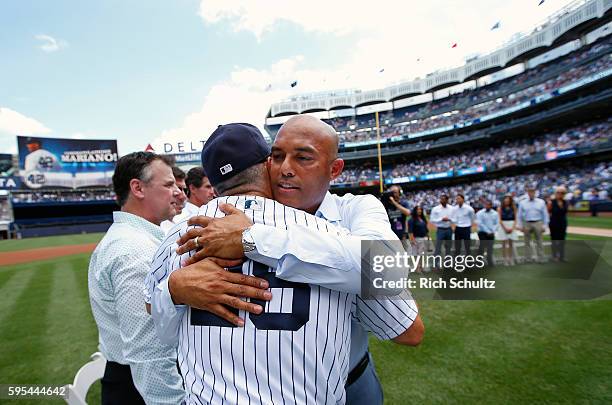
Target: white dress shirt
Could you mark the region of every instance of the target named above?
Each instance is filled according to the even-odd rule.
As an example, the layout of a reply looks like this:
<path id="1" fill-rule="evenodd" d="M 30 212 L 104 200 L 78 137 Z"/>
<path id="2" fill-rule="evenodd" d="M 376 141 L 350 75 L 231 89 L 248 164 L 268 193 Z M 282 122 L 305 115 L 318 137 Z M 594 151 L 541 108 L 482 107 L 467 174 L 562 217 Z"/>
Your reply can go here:
<path id="1" fill-rule="evenodd" d="M 148 272 L 154 255 L 164 236 L 161 228 L 141 217 L 125 212 L 113 212 L 114 222 L 92 255 L 89 267 L 88 282 L 91 307 L 99 332 L 99 349 L 107 360 L 130 366 L 131 372 L 135 386 L 147 404 L 178 404 L 185 398 L 181 379 L 176 366 L 176 350 L 169 346 L 163 345 L 155 333 L 155 326 L 143 303 L 142 288 L 142 281 Z"/>
<path id="2" fill-rule="evenodd" d="M 386 212 L 380 201 L 371 195 L 358 195 L 346 194 L 341 197 L 328 192 L 315 215 L 333 224 L 340 225 L 350 231 L 350 235 L 332 236 L 304 227 L 289 227 L 285 230 L 261 224 L 252 225 L 251 232 L 257 249 L 248 253 L 247 257 L 276 269 L 276 276 L 287 281 L 311 283 L 335 290 L 357 294 L 361 292 L 361 240 L 377 240 L 400 241 L 392 230 Z M 148 292 L 145 285 L 145 293 L 152 304 L 152 314 L 155 318 L 158 332 L 164 341 L 168 343 L 174 342 L 177 338 L 165 332 L 178 329 L 177 317 L 185 306 L 173 304 L 165 278 L 155 289 Z M 351 370 L 368 350 L 368 333 L 358 322 L 353 320 L 351 330 L 351 345 L 349 367 Z"/>
<path id="3" fill-rule="evenodd" d="M 445 207 L 440 204 L 432 209 L 430 217 L 430 222 L 434 224 L 438 228 L 450 228 L 451 224 L 451 221 L 442 221 L 442 218 L 446 217 L 450 219 L 453 211 L 453 207 L 447 204 Z"/>
<path id="4" fill-rule="evenodd" d="M 458 227 L 471 227 L 475 219 L 475 213 L 473 208 L 467 204 L 463 203 L 460 207 L 459 205 L 454 206 L 452 211 L 451 218 L 452 222 Z"/>
<path id="5" fill-rule="evenodd" d="M 524 226 L 525 222 L 536 221 L 542 221 L 545 226 L 548 226 L 549 220 L 549 216 L 546 204 L 542 199 L 536 197 L 532 200 L 528 198 L 528 199 L 522 201 L 519 206 L 517 218 L 517 225 L 520 227 Z"/>

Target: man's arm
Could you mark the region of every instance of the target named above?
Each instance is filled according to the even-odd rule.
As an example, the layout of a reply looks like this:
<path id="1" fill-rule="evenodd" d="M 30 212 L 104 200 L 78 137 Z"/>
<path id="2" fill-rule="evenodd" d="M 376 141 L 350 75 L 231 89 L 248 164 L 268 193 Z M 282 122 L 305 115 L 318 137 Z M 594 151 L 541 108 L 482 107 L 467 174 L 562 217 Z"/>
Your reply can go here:
<path id="1" fill-rule="evenodd" d="M 407 292 L 403 292 L 405 296 L 373 299 L 365 300 L 358 296 L 356 297 L 355 304 L 353 309 L 354 319 L 364 327 L 367 331 L 371 332 L 378 338 L 382 340 L 391 340 L 395 343 L 403 345 L 415 346 L 421 343 L 424 333 L 425 328 L 418 312 L 418 308 L 415 301 L 411 298 Z"/>
<path id="2" fill-rule="evenodd" d="M 441 219 L 438 211 L 435 206 L 434 208 L 432 208 L 430 215 L 430 222 L 432 223 L 437 227 L 440 225 Z"/>
<path id="3" fill-rule="evenodd" d="M 146 278 L 144 292 L 146 306 L 154 322 L 157 335 L 164 344 L 175 346 L 178 341 L 179 325 L 188 306 L 209 311 L 239 326 L 243 326 L 243 320 L 228 310 L 225 305 L 253 313 L 261 313 L 261 307 L 242 300 L 238 297 L 248 297 L 263 300 L 271 299 L 270 293 L 266 291 L 268 284 L 265 280 L 247 275 L 228 272 L 222 267 L 229 267 L 238 264 L 234 262 L 221 260 L 205 260 L 179 269 L 181 259 L 175 251 L 175 239 L 186 230 L 177 225 L 158 249 Z"/>
<path id="4" fill-rule="evenodd" d="M 159 404 L 164 403 L 180 403 L 183 399 L 185 394 L 182 385 L 182 380 L 176 368 L 176 358 L 175 351 L 168 346 L 162 344 L 156 335 L 152 319 L 147 313 L 142 303 L 142 279 L 151 265 L 145 257 L 131 256 L 117 258 L 115 262 L 109 265 L 113 266 L 111 277 L 115 292 L 116 306 L 120 328 L 120 334 L 123 345 L 123 356 L 130 366 L 135 386 L 143 398 L 147 403 Z"/>
<path id="5" fill-rule="evenodd" d="M 365 240 L 380 240 L 398 242 L 385 244 L 390 254 L 395 254 L 400 242 L 392 230 L 385 210 L 381 203 L 373 196 L 358 197 L 351 206 L 348 213 L 350 233 L 319 218 L 310 215 L 308 220 L 316 220 L 320 228 L 326 228 L 333 232 L 325 232 L 299 225 L 288 225 L 287 230 L 260 224 L 252 225 L 250 232 L 256 244 L 256 250 L 247 254 L 247 257 L 276 269 L 276 277 L 290 281 L 309 283 L 344 292 L 357 293 L 361 292 L 361 243 Z M 216 219 L 199 217 L 191 219 L 190 223 L 204 225 L 206 228 L 191 231 L 179 240 L 179 244 L 186 243 L 177 250 L 181 253 L 189 251 L 195 247 L 193 240 L 199 234 L 199 243 L 203 247 L 188 263 L 203 257 L 221 257 L 227 259 L 240 257 L 244 254 L 242 246 L 242 231 L 250 226 L 250 221 L 244 221 L 245 214 L 231 206 L 225 205 L 220 208 L 228 214 L 224 219 Z"/>
<path id="6" fill-rule="evenodd" d="M 411 325 L 403 333 L 396 337 L 391 340 L 397 344 L 409 346 L 415 346 L 419 345 L 422 341 L 424 336 L 425 328 L 422 320 L 418 314 L 417 317 Z"/>
<path id="7" fill-rule="evenodd" d="M 390 197 L 390 200 L 395 207 L 404 215 L 408 217 L 409 215 L 410 217 L 410 210 L 404 207 L 401 203 L 397 201 L 392 197 Z"/>

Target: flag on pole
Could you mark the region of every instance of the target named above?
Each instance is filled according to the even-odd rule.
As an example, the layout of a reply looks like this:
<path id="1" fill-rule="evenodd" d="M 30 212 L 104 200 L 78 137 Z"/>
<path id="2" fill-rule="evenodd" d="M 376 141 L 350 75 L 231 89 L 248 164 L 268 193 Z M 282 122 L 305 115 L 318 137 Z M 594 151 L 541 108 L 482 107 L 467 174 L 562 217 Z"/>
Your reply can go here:
<path id="1" fill-rule="evenodd" d="M 454 44 L 450 47 L 452 48 L 456 48 L 458 45 L 458 43 L 452 43 Z"/>
<path id="2" fill-rule="evenodd" d="M 298 83 L 297 81 L 293 81 L 290 85 L 292 88 L 296 87 Z"/>
<path id="3" fill-rule="evenodd" d="M 539 4 L 537 5 L 540 6 L 545 3 L 545 0 L 540 0 Z"/>
<path id="4" fill-rule="evenodd" d="M 500 21 L 497 22 L 492 26 L 491 31 L 497 29 L 501 28 L 500 27 Z"/>
<path id="5" fill-rule="evenodd" d="M 379 71 L 379 73 L 383 73 L 385 69 L 383 68 L 382 67 Z"/>

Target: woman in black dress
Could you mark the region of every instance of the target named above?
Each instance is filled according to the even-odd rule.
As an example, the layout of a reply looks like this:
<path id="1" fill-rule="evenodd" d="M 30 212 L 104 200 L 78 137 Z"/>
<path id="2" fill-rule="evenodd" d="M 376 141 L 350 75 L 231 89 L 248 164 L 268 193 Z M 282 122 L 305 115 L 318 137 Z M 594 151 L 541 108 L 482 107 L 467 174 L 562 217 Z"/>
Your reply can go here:
<path id="1" fill-rule="evenodd" d="M 428 222 L 425 216 L 423 208 L 420 206 L 416 206 L 411 212 L 410 218 L 408 222 L 408 230 L 410 242 L 412 246 L 412 255 L 426 255 L 428 246 L 427 242 L 429 238 Z M 421 273 L 422 267 L 419 263 L 419 267 L 415 270 Z"/>
<path id="2" fill-rule="evenodd" d="M 552 245 L 552 257 L 553 261 L 565 261 L 564 250 L 564 245 L 566 236 L 568 204 L 565 199 L 566 189 L 563 185 L 556 188 L 554 198 L 548 204 L 548 208 L 550 216 L 550 221 L 549 226 Z"/>

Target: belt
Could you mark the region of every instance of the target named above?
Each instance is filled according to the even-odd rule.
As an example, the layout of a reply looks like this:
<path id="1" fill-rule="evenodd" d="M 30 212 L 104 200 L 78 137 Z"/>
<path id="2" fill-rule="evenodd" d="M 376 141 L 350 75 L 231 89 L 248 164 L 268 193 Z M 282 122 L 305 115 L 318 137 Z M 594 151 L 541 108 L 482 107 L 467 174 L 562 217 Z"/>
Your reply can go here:
<path id="1" fill-rule="evenodd" d="M 532 223 L 541 222 L 541 220 L 534 220 L 530 221 L 526 221 L 529 223 Z"/>
<path id="2" fill-rule="evenodd" d="M 349 372 L 345 387 L 349 386 L 357 380 L 363 374 L 369 363 L 369 354 L 367 351 L 366 353 L 353 369 Z"/>

